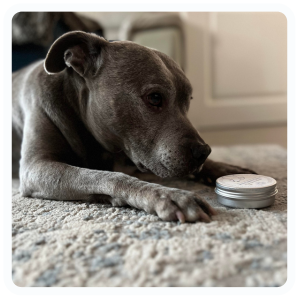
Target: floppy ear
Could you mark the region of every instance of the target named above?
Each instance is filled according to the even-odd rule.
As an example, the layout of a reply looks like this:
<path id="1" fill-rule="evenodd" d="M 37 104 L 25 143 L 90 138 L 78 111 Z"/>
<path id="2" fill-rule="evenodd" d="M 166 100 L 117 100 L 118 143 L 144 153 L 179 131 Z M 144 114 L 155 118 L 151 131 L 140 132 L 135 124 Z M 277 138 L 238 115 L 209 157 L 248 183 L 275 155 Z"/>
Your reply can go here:
<path id="1" fill-rule="evenodd" d="M 72 67 L 79 75 L 84 76 L 91 70 L 94 72 L 100 67 L 100 58 L 101 48 L 108 43 L 105 39 L 93 34 L 87 33 L 80 31 L 72 31 L 61 36 L 53 43 L 48 52 L 44 64 L 44 69 L 49 74 L 57 73 L 63 70 L 67 67 Z"/>

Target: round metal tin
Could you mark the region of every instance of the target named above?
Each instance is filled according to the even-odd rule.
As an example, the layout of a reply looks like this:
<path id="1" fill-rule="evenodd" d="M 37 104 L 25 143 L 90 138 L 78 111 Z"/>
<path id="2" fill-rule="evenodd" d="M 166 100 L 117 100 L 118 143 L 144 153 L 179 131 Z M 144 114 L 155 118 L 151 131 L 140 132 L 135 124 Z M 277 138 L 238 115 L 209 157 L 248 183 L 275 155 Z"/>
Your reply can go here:
<path id="1" fill-rule="evenodd" d="M 218 202 L 226 206 L 238 208 L 260 208 L 269 206 L 273 204 L 275 200 L 275 196 L 278 191 L 276 185 L 277 184 L 276 180 L 270 177 L 261 175 L 251 174 L 235 174 L 221 177 L 217 179 L 215 191 L 218 198 Z"/>

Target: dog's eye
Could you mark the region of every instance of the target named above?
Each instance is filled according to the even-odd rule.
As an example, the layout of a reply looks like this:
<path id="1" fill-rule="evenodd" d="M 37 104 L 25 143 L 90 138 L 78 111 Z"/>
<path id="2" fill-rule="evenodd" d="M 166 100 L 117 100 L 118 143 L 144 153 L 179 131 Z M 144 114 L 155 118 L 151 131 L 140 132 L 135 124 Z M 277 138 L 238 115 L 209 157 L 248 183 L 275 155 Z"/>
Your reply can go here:
<path id="1" fill-rule="evenodd" d="M 162 102 L 162 95 L 158 93 L 152 93 L 148 95 L 147 96 L 147 100 L 149 103 L 150 104 L 154 106 L 161 106 Z"/>

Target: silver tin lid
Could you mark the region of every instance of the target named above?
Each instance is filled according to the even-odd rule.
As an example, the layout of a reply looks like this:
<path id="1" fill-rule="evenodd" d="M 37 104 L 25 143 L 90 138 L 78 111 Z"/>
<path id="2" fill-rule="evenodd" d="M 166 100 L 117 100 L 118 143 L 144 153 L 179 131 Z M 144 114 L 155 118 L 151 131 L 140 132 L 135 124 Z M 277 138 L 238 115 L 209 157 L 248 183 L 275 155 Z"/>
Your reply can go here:
<path id="1" fill-rule="evenodd" d="M 221 177 L 217 179 L 215 191 L 218 196 L 218 201 L 222 204 L 229 206 L 243 208 L 257 208 L 267 206 L 273 204 L 276 195 L 278 191 L 276 187 L 277 181 L 270 177 L 261 175 L 251 174 L 235 174 Z"/>

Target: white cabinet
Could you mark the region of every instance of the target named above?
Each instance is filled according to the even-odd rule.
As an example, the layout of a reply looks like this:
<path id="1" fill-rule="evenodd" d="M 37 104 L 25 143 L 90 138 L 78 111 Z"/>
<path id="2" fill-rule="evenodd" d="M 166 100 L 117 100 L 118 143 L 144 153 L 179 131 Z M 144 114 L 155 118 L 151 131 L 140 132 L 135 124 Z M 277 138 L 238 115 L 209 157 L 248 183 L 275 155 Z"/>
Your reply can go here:
<path id="1" fill-rule="evenodd" d="M 276 125 L 285 124 L 287 119 L 287 19 L 282 13 L 269 12 L 187 12 L 181 14 L 183 20 L 186 42 L 186 73 L 192 84 L 194 89 L 189 116 L 195 127 L 203 129 L 247 126 Z"/>

